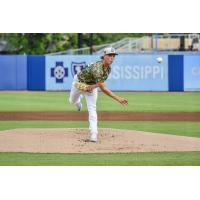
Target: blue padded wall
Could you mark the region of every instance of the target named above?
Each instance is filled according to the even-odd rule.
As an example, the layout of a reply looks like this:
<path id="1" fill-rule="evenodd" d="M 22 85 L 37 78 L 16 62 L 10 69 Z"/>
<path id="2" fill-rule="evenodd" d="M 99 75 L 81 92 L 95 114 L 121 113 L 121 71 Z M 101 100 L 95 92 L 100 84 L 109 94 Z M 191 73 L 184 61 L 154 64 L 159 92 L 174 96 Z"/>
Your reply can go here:
<path id="1" fill-rule="evenodd" d="M 27 57 L 22 55 L 0 55 L 0 90 L 26 90 L 27 88 Z"/>
<path id="2" fill-rule="evenodd" d="M 169 91 L 183 91 L 184 89 L 184 77 L 183 70 L 184 72 L 183 65 L 183 55 L 169 55 L 168 58 L 168 75 L 169 87 Z"/>
<path id="3" fill-rule="evenodd" d="M 28 56 L 27 59 L 28 67 L 27 65 L 28 71 L 28 90 L 45 90 L 45 56 L 35 55 Z"/>
<path id="4" fill-rule="evenodd" d="M 17 78 L 16 83 L 17 81 L 16 89 L 19 90 L 27 90 L 27 56 L 16 56 L 16 69 L 17 67 L 16 74 L 16 80 Z"/>

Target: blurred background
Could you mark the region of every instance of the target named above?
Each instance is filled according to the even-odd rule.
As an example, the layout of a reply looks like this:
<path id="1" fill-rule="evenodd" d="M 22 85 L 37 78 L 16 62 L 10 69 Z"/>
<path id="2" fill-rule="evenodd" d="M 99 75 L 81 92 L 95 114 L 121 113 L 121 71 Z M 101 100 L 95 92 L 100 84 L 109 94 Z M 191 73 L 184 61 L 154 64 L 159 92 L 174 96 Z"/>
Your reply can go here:
<path id="1" fill-rule="evenodd" d="M 0 54 L 43 54 L 68 55 L 85 54 L 83 55 L 92 54 L 101 54 L 104 48 L 108 46 L 113 46 L 120 53 L 142 52 L 161 51 L 199 51 L 199 41 L 200 33 L 0 33 Z"/>

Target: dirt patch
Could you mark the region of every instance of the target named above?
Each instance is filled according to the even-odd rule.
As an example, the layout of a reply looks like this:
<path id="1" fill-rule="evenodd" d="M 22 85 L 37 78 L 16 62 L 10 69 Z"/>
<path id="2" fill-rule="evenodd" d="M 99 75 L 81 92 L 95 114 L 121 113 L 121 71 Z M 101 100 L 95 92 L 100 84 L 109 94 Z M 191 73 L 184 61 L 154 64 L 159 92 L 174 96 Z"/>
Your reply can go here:
<path id="1" fill-rule="evenodd" d="M 0 152 L 31 152 L 38 153 L 36 152 L 45 153 L 96 153 L 139 152 L 150 152 L 173 151 L 200 151 L 200 138 L 188 137 L 171 135 L 163 134 L 158 134 L 146 132 L 114 129 L 99 129 L 99 139 L 97 143 L 88 142 L 84 141 L 88 138 L 88 129 L 69 128 L 33 129 L 29 129 L 25 128 L 23 129 L 17 129 L 2 131 L 0 131 Z"/>
<path id="2" fill-rule="evenodd" d="M 114 121 L 200 121 L 200 112 L 192 113 L 191 111 L 190 113 L 186 112 L 164 112 L 160 113 L 150 112 L 98 112 L 98 119 L 102 121 L 109 121 L 107 120 Z M 62 120 L 83 121 L 87 121 L 88 119 L 88 113 L 86 112 L 0 112 L 0 120 Z"/>

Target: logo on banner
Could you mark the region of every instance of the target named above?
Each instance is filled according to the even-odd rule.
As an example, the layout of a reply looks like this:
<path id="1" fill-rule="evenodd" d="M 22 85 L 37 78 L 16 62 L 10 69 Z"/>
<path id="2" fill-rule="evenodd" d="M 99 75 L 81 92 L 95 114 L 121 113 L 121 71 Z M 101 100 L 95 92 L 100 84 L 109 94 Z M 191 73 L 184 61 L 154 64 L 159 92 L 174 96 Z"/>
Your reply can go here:
<path id="1" fill-rule="evenodd" d="M 54 68 L 51 68 L 51 77 L 55 77 L 56 81 L 56 83 L 63 83 L 64 77 L 68 77 L 68 68 L 65 68 L 63 64 L 63 62 L 56 62 L 56 64 Z"/>
<path id="2" fill-rule="evenodd" d="M 72 62 L 71 64 L 71 68 L 72 76 L 73 76 L 79 73 L 84 69 L 85 69 L 86 65 L 86 62 L 76 63 L 78 62 Z"/>

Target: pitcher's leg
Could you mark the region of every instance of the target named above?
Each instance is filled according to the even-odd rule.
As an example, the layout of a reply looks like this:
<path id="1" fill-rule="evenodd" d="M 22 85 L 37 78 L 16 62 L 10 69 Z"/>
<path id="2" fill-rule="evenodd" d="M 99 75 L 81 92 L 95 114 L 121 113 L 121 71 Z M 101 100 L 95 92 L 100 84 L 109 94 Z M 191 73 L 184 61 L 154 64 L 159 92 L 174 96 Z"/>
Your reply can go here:
<path id="1" fill-rule="evenodd" d="M 69 100 L 70 104 L 74 104 L 77 108 L 79 112 L 80 111 L 82 107 L 81 101 L 81 97 L 82 95 L 80 91 L 75 87 L 75 81 L 73 81 L 70 93 Z"/>
<path id="2" fill-rule="evenodd" d="M 97 125 L 97 115 L 96 108 L 97 96 L 98 92 L 97 89 L 95 89 L 91 92 L 93 93 L 84 93 L 85 95 L 88 111 L 89 117 L 89 127 L 91 134 L 91 141 L 97 141 L 97 136 L 98 132 Z"/>

